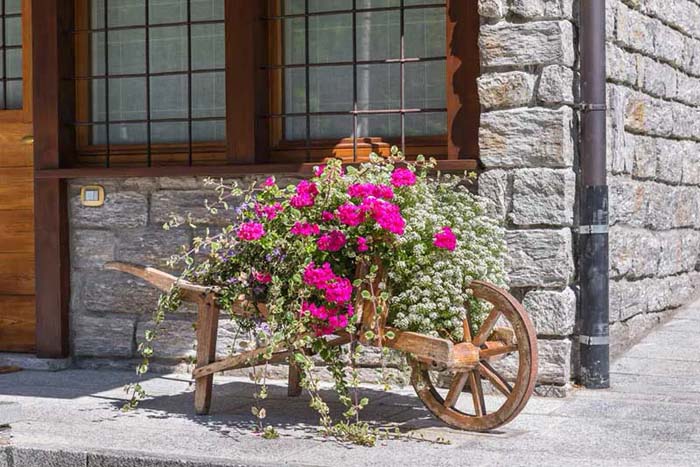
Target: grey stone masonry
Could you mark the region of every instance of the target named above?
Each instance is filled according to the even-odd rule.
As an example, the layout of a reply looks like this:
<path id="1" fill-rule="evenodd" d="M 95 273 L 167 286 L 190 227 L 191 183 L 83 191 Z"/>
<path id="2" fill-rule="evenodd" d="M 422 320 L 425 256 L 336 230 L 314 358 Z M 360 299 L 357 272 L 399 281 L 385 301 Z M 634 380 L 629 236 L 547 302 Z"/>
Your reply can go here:
<path id="1" fill-rule="evenodd" d="M 620 352 L 668 315 L 669 311 L 691 301 L 700 290 L 700 4 L 691 0 L 608 0 L 607 7 L 608 130 L 608 167 L 610 191 L 610 316 L 613 352 Z"/>
<path id="2" fill-rule="evenodd" d="M 486 169 L 479 177 L 479 193 L 490 200 L 491 213 L 506 224 L 511 291 L 522 300 L 532 319 L 540 339 L 539 352 L 540 364 L 539 383 L 553 387 L 567 387 L 571 373 L 572 338 L 576 312 L 576 294 L 572 287 L 575 275 L 572 228 L 575 221 L 576 176 L 575 172 L 577 115 L 573 108 L 576 95 L 577 77 L 573 15 L 573 0 L 524 0 L 494 1 L 480 0 L 478 9 L 483 18 L 480 37 L 482 75 L 477 83 L 482 110 L 479 138 L 481 161 Z"/>

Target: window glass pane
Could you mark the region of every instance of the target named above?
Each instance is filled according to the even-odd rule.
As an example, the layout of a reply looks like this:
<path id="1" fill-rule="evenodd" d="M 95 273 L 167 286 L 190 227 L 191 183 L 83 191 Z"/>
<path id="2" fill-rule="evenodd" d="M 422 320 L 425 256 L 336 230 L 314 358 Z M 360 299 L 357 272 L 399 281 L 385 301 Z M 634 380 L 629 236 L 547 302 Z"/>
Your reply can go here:
<path id="1" fill-rule="evenodd" d="M 306 112 L 306 71 L 302 68 L 291 68 L 286 70 L 285 77 L 286 88 L 285 99 L 285 108 L 288 113 Z"/>
<path id="2" fill-rule="evenodd" d="M 17 0 L 8 0 L 4 1 L 0 0 L 0 110 L 8 110 L 21 109 L 23 104 L 23 70 L 22 31 L 21 2 Z"/>
<path id="3" fill-rule="evenodd" d="M 406 136 L 439 135 L 447 133 L 447 116 L 445 112 L 440 112 L 436 113 L 429 113 L 407 114 L 405 122 L 406 128 Z"/>
<path id="4" fill-rule="evenodd" d="M 433 109 L 445 107 L 446 97 L 446 65 L 444 60 L 439 61 L 419 63 L 407 63 L 405 66 L 406 106 L 409 108 L 431 108 Z"/>
<path id="5" fill-rule="evenodd" d="M 357 68 L 357 88 L 358 110 L 366 110 L 397 109 L 400 107 L 400 64 L 374 64 L 372 65 L 359 65 Z"/>
<path id="6" fill-rule="evenodd" d="M 357 59 L 360 61 L 396 58 L 400 58 L 400 25 L 401 19 L 399 11 L 379 11 L 381 12 L 361 13 L 356 14 L 357 28 Z"/>
<path id="7" fill-rule="evenodd" d="M 107 1 L 108 24 L 111 29 L 107 31 L 108 53 L 105 59 L 105 33 L 100 31 L 91 33 L 91 72 L 95 75 L 109 74 L 108 87 L 103 79 L 96 79 L 91 82 L 92 121 L 107 122 L 110 144 L 143 144 L 149 141 L 148 123 L 117 123 L 122 121 L 150 119 L 150 143 L 188 143 L 192 128 L 192 141 L 223 140 L 225 133 L 225 123 L 217 121 L 187 122 L 188 118 L 225 117 L 225 76 L 223 72 L 201 72 L 207 70 L 225 68 L 224 0 L 92 0 L 91 13 L 92 27 L 97 28 L 104 24 L 104 6 Z M 107 130 L 96 127 L 91 132 L 94 144 L 106 144 Z M 146 22 L 146 1 L 148 1 L 148 22 Z M 189 14 L 192 24 L 177 24 L 187 22 Z"/>
<path id="8" fill-rule="evenodd" d="M 316 16 L 309 18 L 309 53 L 310 63 L 323 63 L 347 61 L 352 61 L 353 56 L 352 51 L 353 38 L 352 25 L 352 14 L 341 14 L 339 15 L 330 15 Z"/>
<path id="9" fill-rule="evenodd" d="M 151 28 L 150 33 L 150 71 L 154 73 L 176 71 L 187 71 L 188 66 L 187 45 L 187 26 L 175 26 L 173 27 L 165 27 Z"/>
<path id="10" fill-rule="evenodd" d="M 347 111 L 353 110 L 353 93 L 352 66 L 340 66 L 336 67 L 318 67 L 310 69 L 310 112 Z"/>
<path id="11" fill-rule="evenodd" d="M 446 33 L 445 12 L 444 8 L 424 8 L 422 9 L 407 9 L 405 12 L 405 51 L 406 57 L 435 57 L 444 56 L 446 52 L 446 46 L 445 41 Z"/>
<path id="12" fill-rule="evenodd" d="M 399 115 L 394 114 L 390 115 L 370 115 L 358 117 L 357 137 L 361 138 L 365 137 L 382 136 L 383 138 L 400 136 L 401 130 L 401 120 Z"/>
<path id="13" fill-rule="evenodd" d="M 352 0 L 309 0 L 309 13 L 329 11 L 344 10 L 348 10 L 352 9 Z"/>
<path id="14" fill-rule="evenodd" d="M 334 116 L 310 117 L 311 132 L 311 139 L 339 139 L 349 137 L 352 133 L 353 120 L 351 115 L 343 116 Z"/>

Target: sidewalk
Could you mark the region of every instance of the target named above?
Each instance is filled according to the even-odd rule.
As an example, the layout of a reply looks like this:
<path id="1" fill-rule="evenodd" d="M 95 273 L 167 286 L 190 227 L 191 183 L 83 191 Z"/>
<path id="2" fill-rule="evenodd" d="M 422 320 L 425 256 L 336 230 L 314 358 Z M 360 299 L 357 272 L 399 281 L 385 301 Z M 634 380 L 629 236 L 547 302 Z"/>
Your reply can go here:
<path id="1" fill-rule="evenodd" d="M 365 391 L 371 402 L 365 417 L 380 423 L 397 423 L 403 430 L 428 439 L 447 438 L 450 446 L 416 441 L 387 441 L 375 448 L 348 447 L 316 438 L 316 417 L 305 398 L 288 399 L 284 384 L 273 384 L 268 409 L 268 422 L 276 426 L 282 435 L 280 439 L 267 441 L 250 433 L 251 383 L 239 378 L 216 377 L 211 417 L 196 417 L 193 412 L 191 387 L 184 376 L 154 376 L 144 385 L 154 398 L 144 403 L 138 411 L 126 414 L 117 411 L 125 397 L 123 386 L 132 380 L 131 372 L 74 370 L 51 373 L 27 371 L 0 376 L 0 401 L 18 401 L 22 407 L 23 421 L 14 424 L 11 430 L 0 431 L 0 467 L 129 466 L 282 465 L 351 466 L 474 465 L 698 465 L 700 461 L 700 301 L 652 333 L 613 365 L 612 389 L 603 391 L 578 390 L 568 399 L 533 398 L 523 413 L 513 422 L 494 434 L 465 433 L 446 428 L 428 414 L 410 388 L 387 393 L 369 387 Z"/>

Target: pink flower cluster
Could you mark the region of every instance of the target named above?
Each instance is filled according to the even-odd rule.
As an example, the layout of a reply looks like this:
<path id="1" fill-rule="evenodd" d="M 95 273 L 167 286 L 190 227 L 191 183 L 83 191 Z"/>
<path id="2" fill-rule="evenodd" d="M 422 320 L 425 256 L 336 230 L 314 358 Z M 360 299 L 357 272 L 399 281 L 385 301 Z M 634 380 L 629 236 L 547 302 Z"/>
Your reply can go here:
<path id="1" fill-rule="evenodd" d="M 380 199 L 368 198 L 363 201 L 363 209 L 370 212 L 371 217 L 385 230 L 399 235 L 403 235 L 406 223 L 401 214 L 399 206 L 389 202 Z"/>
<path id="2" fill-rule="evenodd" d="M 346 203 L 337 208 L 337 217 L 341 223 L 350 226 L 357 226 L 361 224 L 365 219 L 365 213 L 360 206 L 357 206 L 351 203 Z"/>
<path id="3" fill-rule="evenodd" d="M 308 236 L 317 235 L 320 233 L 320 228 L 318 224 L 296 222 L 294 226 L 290 230 L 292 234 L 304 236 Z"/>
<path id="4" fill-rule="evenodd" d="M 318 195 L 318 189 L 315 183 L 304 180 L 299 183 L 296 188 L 296 194 L 291 198 L 290 203 L 293 207 L 299 209 L 305 207 L 313 206 L 317 195 Z"/>
<path id="5" fill-rule="evenodd" d="M 261 186 L 266 188 L 271 187 L 275 185 L 275 178 L 273 177 L 268 177 L 261 185 Z"/>
<path id="6" fill-rule="evenodd" d="M 396 187 L 407 186 L 413 186 L 416 182 L 416 177 L 414 173 L 410 170 L 406 168 L 396 168 L 392 173 L 391 177 L 391 181 L 392 185 Z"/>
<path id="7" fill-rule="evenodd" d="M 252 221 L 248 221 L 241 224 L 237 231 L 237 236 L 240 240 L 249 241 L 253 241 L 259 239 L 265 235 L 265 231 L 264 226 L 260 223 Z"/>
<path id="8" fill-rule="evenodd" d="M 450 227 L 445 226 L 438 232 L 434 236 L 433 245 L 439 248 L 444 249 L 451 251 L 455 250 L 457 242 L 456 236 L 455 235 Z"/>
<path id="9" fill-rule="evenodd" d="M 311 262 L 304 271 L 303 277 L 306 284 L 324 292 L 324 297 L 326 301 L 336 306 L 319 305 L 305 301 L 302 305 L 302 314 L 307 314 L 321 322 L 316 328 L 317 335 L 325 335 L 347 326 L 349 318 L 353 316 L 354 310 L 350 302 L 353 290 L 351 280 L 335 275 L 329 263 L 325 262 L 320 268 Z M 341 312 L 344 307 L 346 312 Z"/>
<path id="10" fill-rule="evenodd" d="M 267 284 L 272 282 L 272 277 L 269 273 L 265 272 L 263 272 L 253 271 L 253 276 L 254 280 L 262 284 Z"/>
<path id="11" fill-rule="evenodd" d="M 278 202 L 277 202 L 272 205 L 262 205 L 258 203 L 254 206 L 254 210 L 257 216 L 268 220 L 272 220 L 276 218 L 279 213 L 283 211 L 284 207 Z"/>
<path id="12" fill-rule="evenodd" d="M 348 193 L 351 197 L 360 198 L 373 197 L 387 199 L 393 199 L 394 195 L 393 190 L 389 185 L 378 185 L 370 183 L 362 183 L 360 184 L 353 184 L 348 187 Z"/>
<path id="13" fill-rule="evenodd" d="M 341 231 L 335 230 L 323 235 L 318 239 L 317 244 L 319 250 L 324 251 L 328 251 L 333 252 L 338 251 L 343 248 L 347 241 L 345 234 Z"/>
<path id="14" fill-rule="evenodd" d="M 366 237 L 358 236 L 356 240 L 357 244 L 357 251 L 360 252 L 364 252 L 368 251 L 369 248 Z"/>

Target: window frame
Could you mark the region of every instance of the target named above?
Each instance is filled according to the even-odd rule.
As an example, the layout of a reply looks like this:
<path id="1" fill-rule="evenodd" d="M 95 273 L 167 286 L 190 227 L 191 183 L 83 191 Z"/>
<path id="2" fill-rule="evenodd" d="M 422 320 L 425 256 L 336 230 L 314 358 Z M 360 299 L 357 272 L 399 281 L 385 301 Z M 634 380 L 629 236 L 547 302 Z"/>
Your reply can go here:
<path id="1" fill-rule="evenodd" d="M 0 122 L 32 122 L 32 116 L 33 100 L 32 85 L 33 77 L 32 68 L 32 0 L 21 0 L 21 9 L 22 41 L 21 47 L 22 55 L 22 107 L 15 109 L 0 109 Z"/>
<path id="2" fill-rule="evenodd" d="M 226 143 L 191 143 L 191 163 L 177 156 L 190 151 L 189 143 L 150 143 L 150 167 L 147 160 L 138 166 L 131 162 L 128 166 L 120 164 L 137 155 L 149 154 L 149 144 L 110 145 L 108 152 L 105 145 L 92 145 L 75 129 L 75 152 L 72 165 L 77 168 L 104 167 L 106 155 L 109 151 L 110 168 L 142 168 L 152 169 L 167 166 L 184 167 L 265 164 L 287 166 L 291 164 L 314 164 L 329 156 L 338 157 L 352 163 L 355 148 L 361 158 L 371 150 L 380 153 L 387 153 L 390 146 L 378 137 L 358 139 L 356 147 L 351 138 L 340 140 L 312 140 L 311 148 L 307 148 L 305 141 L 286 141 L 282 139 L 281 125 L 259 116 L 273 113 L 283 103 L 283 90 L 266 65 L 283 53 L 282 48 L 274 43 L 280 43 L 281 27 L 271 27 L 266 18 L 279 10 L 282 0 L 225 0 Z M 447 135 L 406 137 L 406 152 L 409 156 L 421 153 L 452 162 L 445 166 L 476 168 L 478 163 L 478 133 L 480 106 L 476 89 L 476 79 L 479 74 L 478 36 L 479 18 L 475 4 L 455 0 L 446 0 L 446 83 Z M 90 103 L 89 80 L 75 79 L 75 122 L 89 121 Z M 85 38 L 75 34 L 75 76 L 85 76 L 89 70 L 90 48 Z M 84 29 L 89 18 L 89 0 L 73 0 L 75 5 L 74 30 Z M 465 161 L 461 166 L 454 161 Z"/>

